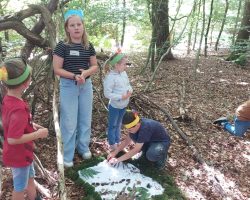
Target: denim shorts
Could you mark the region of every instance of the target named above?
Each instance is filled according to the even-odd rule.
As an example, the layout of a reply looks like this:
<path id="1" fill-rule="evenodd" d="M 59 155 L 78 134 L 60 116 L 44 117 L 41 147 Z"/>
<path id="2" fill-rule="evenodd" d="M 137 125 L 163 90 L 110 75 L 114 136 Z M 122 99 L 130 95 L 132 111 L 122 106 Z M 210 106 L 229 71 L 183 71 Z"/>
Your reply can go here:
<path id="1" fill-rule="evenodd" d="M 34 165 L 33 163 L 26 167 L 15 168 L 11 167 L 13 178 L 14 191 L 17 192 L 21 192 L 25 190 L 27 188 L 28 184 L 29 178 L 31 178 L 35 176 Z"/>

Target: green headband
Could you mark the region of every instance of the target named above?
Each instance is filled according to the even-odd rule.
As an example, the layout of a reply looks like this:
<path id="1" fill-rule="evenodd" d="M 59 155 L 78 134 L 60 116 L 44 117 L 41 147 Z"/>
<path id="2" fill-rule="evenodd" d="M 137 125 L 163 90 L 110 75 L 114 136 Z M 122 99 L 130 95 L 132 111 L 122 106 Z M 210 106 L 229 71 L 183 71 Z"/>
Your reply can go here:
<path id="1" fill-rule="evenodd" d="M 113 66 L 119 62 L 124 56 L 125 58 L 125 54 L 121 53 L 117 54 L 109 63 L 112 67 Z"/>
<path id="2" fill-rule="evenodd" d="M 4 82 L 8 85 L 13 85 L 11 86 L 15 85 L 18 85 L 25 81 L 28 77 L 30 74 L 31 70 L 30 66 L 27 65 L 25 70 L 23 74 L 18 77 L 13 79 L 9 79 L 5 81 Z"/>

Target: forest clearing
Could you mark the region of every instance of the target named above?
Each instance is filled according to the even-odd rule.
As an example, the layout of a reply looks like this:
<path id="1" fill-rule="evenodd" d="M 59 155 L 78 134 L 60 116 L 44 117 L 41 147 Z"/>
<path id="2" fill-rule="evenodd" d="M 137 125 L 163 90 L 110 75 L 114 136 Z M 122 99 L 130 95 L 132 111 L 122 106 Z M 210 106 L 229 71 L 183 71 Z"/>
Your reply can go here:
<path id="1" fill-rule="evenodd" d="M 202 59 L 199 68 L 196 81 L 192 79 L 192 68 L 194 60 L 192 57 L 180 58 L 162 63 L 159 74 L 153 83 L 154 86 L 150 92 L 143 94 L 141 86 L 148 82 L 150 75 L 140 76 L 138 74 L 137 62 L 141 61 L 142 55 L 134 55 L 131 59 L 133 66 L 128 71 L 132 84 L 136 91 L 130 106 L 136 109 L 145 116 L 149 115 L 155 119 L 159 119 L 168 128 L 172 140 L 172 144 L 170 148 L 168 163 L 165 170 L 173 177 L 177 185 L 188 199 L 248 199 L 250 196 L 249 190 L 250 178 L 249 170 L 250 142 L 249 134 L 243 139 L 232 136 L 222 129 L 217 127 L 212 124 L 213 120 L 221 116 L 232 115 L 238 104 L 248 99 L 250 77 L 249 72 L 249 66 L 244 69 L 240 68 L 236 65 L 229 62 L 225 62 L 221 57 L 212 56 L 207 59 Z M 93 119 L 93 133 L 91 145 L 91 149 L 96 157 L 108 150 L 106 138 L 101 135 L 105 134 L 107 121 L 107 113 L 95 93 L 95 113 Z M 49 138 L 45 139 L 44 143 L 38 145 L 39 150 L 37 153 L 44 166 L 51 174 L 51 176 L 57 177 L 56 160 L 56 138 L 51 132 Z M 178 125 L 192 142 L 204 160 L 207 166 L 200 164 L 195 157 L 194 153 L 172 126 L 170 122 L 159 109 L 153 109 L 150 104 L 144 104 L 140 101 L 148 101 L 142 94 L 162 108 L 168 110 Z M 66 184 L 68 191 L 69 199 L 79 199 L 79 195 L 84 196 L 84 188 L 78 187 L 70 180 L 66 178 Z M 188 120 L 181 120 L 179 111 L 180 93 L 179 89 L 183 80 L 186 80 L 185 88 L 186 93 L 184 101 Z M 3 190 L 2 199 L 9 199 L 11 188 L 11 180 L 8 169 L 4 169 L 3 174 Z M 40 121 L 46 121 L 44 113 L 50 112 L 42 106 L 38 106 L 36 118 Z M 51 185 L 45 185 L 51 191 L 58 189 Z M 76 162 L 78 163 L 82 162 L 81 157 L 75 156 Z M 41 184 L 43 179 L 41 176 Z"/>

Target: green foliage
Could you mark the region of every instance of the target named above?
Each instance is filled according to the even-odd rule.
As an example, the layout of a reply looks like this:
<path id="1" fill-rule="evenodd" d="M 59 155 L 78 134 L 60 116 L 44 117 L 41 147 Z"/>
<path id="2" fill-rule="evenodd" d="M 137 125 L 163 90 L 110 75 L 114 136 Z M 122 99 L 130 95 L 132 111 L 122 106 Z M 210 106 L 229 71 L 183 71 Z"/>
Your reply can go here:
<path id="1" fill-rule="evenodd" d="M 84 169 L 80 170 L 80 174 L 86 179 L 91 178 L 95 177 L 93 176 L 99 173 L 101 172 L 99 172 L 89 168 Z"/>
<path id="2" fill-rule="evenodd" d="M 82 199 L 87 200 L 101 200 L 101 199 L 100 195 L 96 192 L 95 191 L 94 187 L 81 179 L 79 177 L 78 171 L 93 166 L 97 164 L 105 159 L 104 157 L 93 157 L 92 159 L 88 160 L 86 160 L 79 165 L 75 166 L 72 168 L 70 168 L 66 169 L 65 174 L 66 176 L 72 180 L 78 185 L 82 186 L 84 188 L 85 194 L 86 194 L 84 198 L 82 196 Z"/>
<path id="3" fill-rule="evenodd" d="M 81 0 L 75 0 L 67 2 L 65 6 L 64 7 L 64 12 L 68 11 L 66 10 L 75 9 L 83 9 L 83 1 Z"/>
<path id="4" fill-rule="evenodd" d="M 155 180 L 162 185 L 163 188 L 165 189 L 163 194 L 161 195 L 154 196 L 152 199 L 157 200 L 169 199 L 178 200 L 182 200 L 186 199 L 185 196 L 184 196 L 176 185 L 173 179 L 167 171 L 163 170 L 160 171 L 155 168 L 152 163 L 150 163 L 143 155 L 140 159 L 131 161 L 130 163 L 131 163 L 140 169 L 141 173 L 142 173 L 147 176 L 148 176 Z"/>
<path id="5" fill-rule="evenodd" d="M 231 47 L 231 52 L 230 56 L 225 60 L 230 61 L 232 61 L 237 64 L 241 66 L 245 66 L 247 63 L 247 55 L 249 54 L 250 50 L 250 44 L 248 40 L 244 40 L 240 41 L 237 41 L 235 45 Z"/>
<path id="6" fill-rule="evenodd" d="M 246 54 L 241 54 L 234 62 L 239 65 L 244 66 L 245 66 L 247 62 L 247 58 Z"/>
<path id="7" fill-rule="evenodd" d="M 138 187 L 132 188 L 128 187 L 127 190 L 130 191 L 129 196 L 132 196 L 135 191 L 136 200 L 146 200 L 150 199 L 150 195 L 147 189 L 143 187 Z"/>

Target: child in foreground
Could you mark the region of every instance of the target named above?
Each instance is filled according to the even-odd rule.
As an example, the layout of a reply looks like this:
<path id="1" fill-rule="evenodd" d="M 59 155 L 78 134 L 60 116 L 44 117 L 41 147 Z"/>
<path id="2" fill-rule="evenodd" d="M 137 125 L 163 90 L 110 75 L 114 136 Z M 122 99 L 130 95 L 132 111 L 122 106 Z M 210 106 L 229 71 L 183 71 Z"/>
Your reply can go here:
<path id="1" fill-rule="evenodd" d="M 31 79 L 31 68 L 20 59 L 15 58 L 7 61 L 0 66 L 0 80 L 2 80 L 7 89 L 7 93 L 4 97 L 2 104 L 2 120 L 4 132 L 3 157 L 3 162 L 5 166 L 10 167 L 12 172 L 14 189 L 12 193 L 12 200 L 24 200 L 24 193 L 27 192 L 27 195 L 30 200 L 38 200 L 41 198 L 37 196 L 34 180 L 35 174 L 33 160 L 33 141 L 38 139 L 47 137 L 48 133 L 48 129 L 37 124 L 33 123 L 28 105 L 22 98 L 23 93 L 29 86 Z"/>

